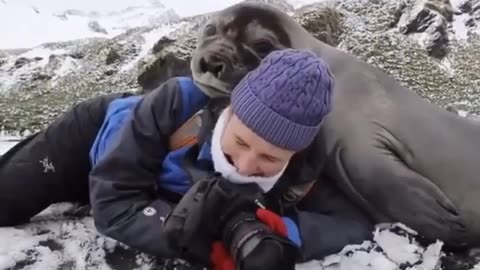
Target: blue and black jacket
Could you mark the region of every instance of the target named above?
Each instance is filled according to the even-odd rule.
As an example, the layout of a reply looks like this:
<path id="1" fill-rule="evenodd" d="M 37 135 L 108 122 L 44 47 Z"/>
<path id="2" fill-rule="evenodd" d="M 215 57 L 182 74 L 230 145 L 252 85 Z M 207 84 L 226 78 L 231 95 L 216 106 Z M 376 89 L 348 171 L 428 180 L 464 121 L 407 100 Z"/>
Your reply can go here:
<path id="1" fill-rule="evenodd" d="M 109 104 L 105 120 L 90 151 L 90 157 L 93 167 L 89 177 L 90 195 L 95 224 L 98 230 L 105 235 L 145 252 L 162 257 L 178 257 L 168 244 L 162 232 L 162 220 L 176 204 L 167 194 L 184 194 L 195 181 L 187 171 L 183 161 L 186 155 L 192 155 L 197 167 L 207 171 L 212 171 L 209 136 L 205 136 L 195 146 L 198 151 L 191 152 L 192 146 L 187 146 L 171 151 L 168 148 L 169 137 L 186 121 L 210 102 L 210 98 L 197 88 L 191 79 L 186 77 L 179 77 L 170 79 L 154 90 L 143 96 L 133 96 L 117 99 Z M 366 215 L 346 199 L 341 192 L 327 181 L 318 181 L 305 198 L 288 212 L 299 228 L 300 232 L 304 260 L 320 259 L 327 255 L 340 251 L 347 244 L 357 244 L 371 238 L 373 225 Z M 279 195 L 271 197 L 281 203 L 281 194 L 285 187 L 308 180 L 321 178 L 321 159 L 316 153 L 314 144 L 303 152 L 296 155 L 272 192 Z"/>

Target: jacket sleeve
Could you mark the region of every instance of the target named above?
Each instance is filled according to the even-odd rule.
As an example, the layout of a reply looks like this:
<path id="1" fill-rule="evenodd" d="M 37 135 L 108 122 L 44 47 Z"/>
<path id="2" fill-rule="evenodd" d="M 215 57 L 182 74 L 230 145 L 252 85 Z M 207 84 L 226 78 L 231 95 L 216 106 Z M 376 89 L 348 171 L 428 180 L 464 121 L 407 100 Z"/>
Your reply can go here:
<path id="1" fill-rule="evenodd" d="M 316 184 L 306 197 L 302 201 L 292 215 L 292 218 L 296 221 L 302 242 L 302 255 L 299 261 L 320 260 L 329 255 L 340 252 L 346 245 L 355 244 L 361 244 L 363 241 L 372 239 L 373 236 L 374 224 L 366 214 L 347 199 L 341 191 L 327 181 L 323 181 Z"/>
<path id="2" fill-rule="evenodd" d="M 162 230 L 162 219 L 171 211 L 171 206 L 166 201 L 156 198 L 156 179 L 163 160 L 167 153 L 168 138 L 177 127 L 181 115 L 182 101 L 177 79 L 170 79 L 159 87 L 146 95 L 136 106 L 115 142 L 109 148 L 102 159 L 94 167 L 89 176 L 90 196 L 95 226 L 99 232 L 125 244 L 156 256 L 167 257 L 175 256 L 172 248 L 168 245 Z"/>

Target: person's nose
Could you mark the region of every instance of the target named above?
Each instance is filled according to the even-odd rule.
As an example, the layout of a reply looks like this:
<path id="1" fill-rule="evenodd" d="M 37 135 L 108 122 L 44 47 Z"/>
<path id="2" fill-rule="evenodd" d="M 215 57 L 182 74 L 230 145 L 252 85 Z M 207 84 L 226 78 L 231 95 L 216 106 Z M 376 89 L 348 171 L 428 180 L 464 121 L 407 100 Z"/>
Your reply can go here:
<path id="1" fill-rule="evenodd" d="M 248 155 L 247 155 L 240 157 L 237 161 L 235 165 L 236 168 L 238 173 L 244 176 L 248 176 L 255 175 L 257 172 L 257 165 L 255 159 Z"/>

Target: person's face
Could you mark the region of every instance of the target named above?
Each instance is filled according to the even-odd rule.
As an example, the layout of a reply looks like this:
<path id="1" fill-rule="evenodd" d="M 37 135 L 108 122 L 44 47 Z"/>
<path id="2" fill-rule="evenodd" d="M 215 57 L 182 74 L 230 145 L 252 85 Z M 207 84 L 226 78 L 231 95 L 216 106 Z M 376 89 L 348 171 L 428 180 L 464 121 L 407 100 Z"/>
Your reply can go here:
<path id="1" fill-rule="evenodd" d="M 274 145 L 268 142 L 255 133 L 249 128 L 236 116 L 230 112 L 229 118 L 224 131 L 221 141 L 221 147 L 226 157 L 232 165 L 236 167 L 238 173 L 244 176 L 249 176 L 270 177 L 280 172 L 288 162 L 294 153 L 294 152 Z"/>

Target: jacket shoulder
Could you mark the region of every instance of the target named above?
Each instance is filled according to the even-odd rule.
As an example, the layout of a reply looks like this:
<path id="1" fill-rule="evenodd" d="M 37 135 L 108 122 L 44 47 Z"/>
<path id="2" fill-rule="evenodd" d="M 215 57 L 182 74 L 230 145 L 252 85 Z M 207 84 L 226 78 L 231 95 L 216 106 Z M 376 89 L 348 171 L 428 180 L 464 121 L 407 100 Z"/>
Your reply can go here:
<path id="1" fill-rule="evenodd" d="M 203 92 L 200 89 L 194 82 L 192 78 L 188 77 L 176 77 L 172 78 L 181 94 L 182 106 L 182 110 L 180 122 L 183 123 L 185 122 L 197 112 L 203 108 L 207 104 L 209 97 Z"/>

